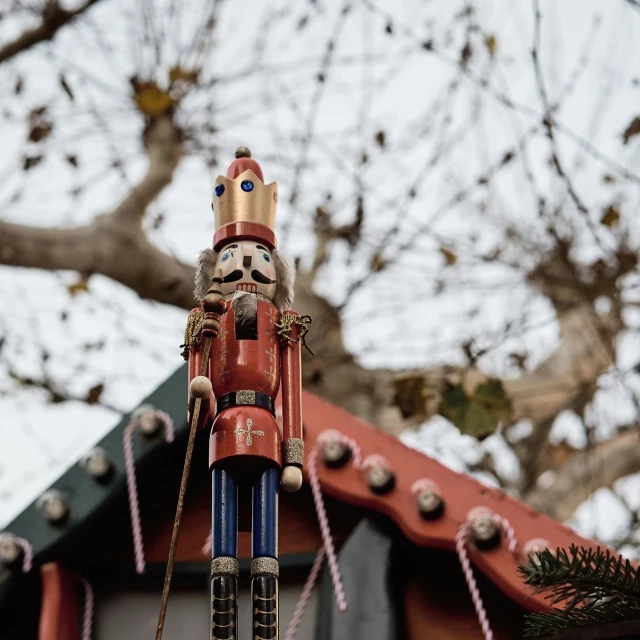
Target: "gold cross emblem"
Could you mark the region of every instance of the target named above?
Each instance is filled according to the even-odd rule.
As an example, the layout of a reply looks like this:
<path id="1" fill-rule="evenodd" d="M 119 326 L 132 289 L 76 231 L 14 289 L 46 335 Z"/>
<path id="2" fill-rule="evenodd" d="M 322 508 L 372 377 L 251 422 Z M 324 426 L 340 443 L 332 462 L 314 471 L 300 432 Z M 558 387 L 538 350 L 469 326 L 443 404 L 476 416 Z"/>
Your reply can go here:
<path id="1" fill-rule="evenodd" d="M 252 439 L 252 435 L 264 435 L 264 432 L 260 430 L 252 430 L 252 419 L 248 418 L 246 421 L 247 428 L 245 429 L 238 428 L 233 432 L 237 435 L 241 435 L 246 434 L 246 445 L 251 446 L 253 442 Z"/>

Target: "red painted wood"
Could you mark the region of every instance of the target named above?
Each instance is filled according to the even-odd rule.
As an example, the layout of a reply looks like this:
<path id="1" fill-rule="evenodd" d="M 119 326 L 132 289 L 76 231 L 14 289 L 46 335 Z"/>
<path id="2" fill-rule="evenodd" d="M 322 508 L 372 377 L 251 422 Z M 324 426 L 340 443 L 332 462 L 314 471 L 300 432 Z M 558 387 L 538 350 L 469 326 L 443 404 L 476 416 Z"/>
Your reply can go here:
<path id="1" fill-rule="evenodd" d="M 282 392 L 281 396 L 283 423 L 283 439 L 294 438 L 302 439 L 302 408 L 300 391 L 302 386 L 301 377 L 301 345 L 299 341 L 294 342 L 284 339 L 281 343 L 282 373 Z M 299 333 L 297 325 L 293 325 L 291 333 L 292 340 L 297 340 Z M 300 316 L 296 311 L 286 311 L 285 313 Z"/>
<path id="2" fill-rule="evenodd" d="M 271 249 L 276 248 L 276 237 L 274 232 L 268 227 L 262 224 L 244 221 L 229 223 L 223 226 L 214 233 L 213 246 L 214 250 L 218 251 L 223 245 L 232 240 L 252 240 L 258 242 L 263 242 Z"/>
<path id="3" fill-rule="evenodd" d="M 243 390 L 252 390 L 275 398 L 280 386 L 280 367 L 279 339 L 274 325 L 279 321 L 279 313 L 271 301 L 257 298 L 257 339 L 236 339 L 236 313 L 233 305 L 221 316 L 219 334 L 211 343 L 210 359 L 211 367 L 210 378 L 212 382 L 214 396 L 219 397 L 232 391 Z"/>
<path id="4" fill-rule="evenodd" d="M 258 299 L 257 304 L 257 339 L 236 339 L 236 317 L 233 305 L 221 318 L 219 335 L 211 342 L 210 360 L 213 395 L 218 398 L 233 391 L 249 390 L 262 393 L 272 398 L 277 395 L 280 385 L 280 360 L 279 341 L 274 324 L 279 320 L 279 313 L 272 302 Z M 279 428 L 272 414 L 267 409 L 251 406 L 239 406 L 222 411 L 214 421 L 210 442 L 210 466 L 224 458 L 245 457 L 239 464 L 263 464 L 263 458 L 281 464 L 281 437 Z M 204 349 L 204 342 L 200 342 L 199 350 Z M 246 431 L 246 435 L 239 434 Z"/>
<path id="5" fill-rule="evenodd" d="M 73 579 L 59 563 L 50 563 L 41 566 L 42 590 L 42 597 L 38 640 L 79 640 L 80 635 L 79 630 L 78 603 L 77 598 L 76 585 Z"/>
<path id="6" fill-rule="evenodd" d="M 566 547 L 573 543 L 587 547 L 596 546 L 593 541 L 583 538 L 551 518 L 536 511 L 499 490 L 485 486 L 468 476 L 452 471 L 425 455 L 409 448 L 393 437 L 308 392 L 303 392 L 303 415 L 305 431 L 305 456 L 309 455 L 319 434 L 327 429 L 335 429 L 356 441 L 360 447 L 363 455 L 378 454 L 384 455 L 397 476 L 396 489 L 383 496 L 377 496 L 370 491 L 363 475 L 350 463 L 340 469 L 330 469 L 320 464 L 319 477 L 323 490 L 328 494 L 344 501 L 381 512 L 392 518 L 411 541 L 419 546 L 454 549 L 456 532 L 472 508 L 480 505 L 489 508 L 510 522 L 522 547 L 531 538 L 544 538 L 550 542 L 551 548 Z M 526 587 L 517 571 L 517 565 L 527 560 L 521 552 L 515 557 L 509 553 L 504 542 L 499 547 L 488 552 L 468 551 L 472 563 L 513 600 L 531 611 L 547 610 L 548 606 L 542 595 L 532 595 L 530 588 Z M 437 521 L 429 522 L 421 518 L 410 490 L 413 483 L 420 478 L 429 478 L 439 485 L 446 504 L 445 514 Z"/>
<path id="7" fill-rule="evenodd" d="M 250 170 L 264 183 L 263 173 L 257 161 L 249 157 L 242 157 L 234 160 L 230 165 L 227 172 L 227 178 L 234 180 L 243 173 L 248 170 Z"/>

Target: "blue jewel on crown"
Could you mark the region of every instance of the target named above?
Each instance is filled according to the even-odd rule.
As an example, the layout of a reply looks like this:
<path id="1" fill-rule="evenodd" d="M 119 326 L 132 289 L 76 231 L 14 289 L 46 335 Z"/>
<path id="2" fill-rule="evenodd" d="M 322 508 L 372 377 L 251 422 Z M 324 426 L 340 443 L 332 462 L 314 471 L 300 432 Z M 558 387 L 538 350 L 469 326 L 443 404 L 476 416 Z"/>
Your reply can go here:
<path id="1" fill-rule="evenodd" d="M 224 192 L 225 188 L 223 184 L 218 184 L 215 188 L 215 193 L 217 197 L 221 196 Z"/>
<path id="2" fill-rule="evenodd" d="M 241 187 L 243 191 L 248 192 L 252 191 L 254 187 L 254 183 L 250 180 L 245 180 L 241 182 Z"/>

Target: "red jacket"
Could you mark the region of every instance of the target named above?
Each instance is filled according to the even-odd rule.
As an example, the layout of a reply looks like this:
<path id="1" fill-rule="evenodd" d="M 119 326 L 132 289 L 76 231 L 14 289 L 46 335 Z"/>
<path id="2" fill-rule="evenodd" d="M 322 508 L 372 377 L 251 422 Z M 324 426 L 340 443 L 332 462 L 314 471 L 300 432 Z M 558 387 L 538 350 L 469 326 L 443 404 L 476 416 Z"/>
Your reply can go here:
<path id="1" fill-rule="evenodd" d="M 209 361 L 206 374 L 213 386 L 213 398 L 203 403 L 198 427 L 202 428 L 209 421 L 213 422 L 210 443 L 210 464 L 236 456 L 243 456 L 239 464 L 253 464 L 266 458 L 282 466 L 282 440 L 302 439 L 301 398 L 301 344 L 278 337 L 276 325 L 281 317 L 273 303 L 258 297 L 256 325 L 250 338 L 236 338 L 236 319 L 233 305 L 221 316 L 218 336 L 212 339 Z M 259 392 L 275 400 L 282 386 L 282 433 L 272 413 L 262 406 L 241 405 L 225 408 L 216 417 L 214 400 L 232 392 Z M 189 380 L 200 374 L 205 340 L 201 339 L 199 346 L 191 346 L 189 350 Z M 297 338 L 294 326 L 292 337 Z M 298 314 L 286 310 L 287 314 Z M 251 398 L 250 393 L 242 395 Z"/>

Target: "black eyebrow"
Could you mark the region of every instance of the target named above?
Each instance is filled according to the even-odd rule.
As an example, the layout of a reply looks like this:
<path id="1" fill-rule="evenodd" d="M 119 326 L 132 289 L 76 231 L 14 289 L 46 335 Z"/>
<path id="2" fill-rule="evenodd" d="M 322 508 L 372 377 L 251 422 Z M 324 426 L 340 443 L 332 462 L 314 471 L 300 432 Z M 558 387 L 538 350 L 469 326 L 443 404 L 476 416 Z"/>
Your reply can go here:
<path id="1" fill-rule="evenodd" d="M 255 246 L 259 249 L 261 249 L 266 252 L 267 251 L 269 251 L 266 248 L 260 245 L 257 245 Z"/>
<path id="2" fill-rule="evenodd" d="M 238 245 L 237 244 L 233 244 L 228 246 L 224 249 L 226 250 L 227 249 L 238 248 Z"/>

